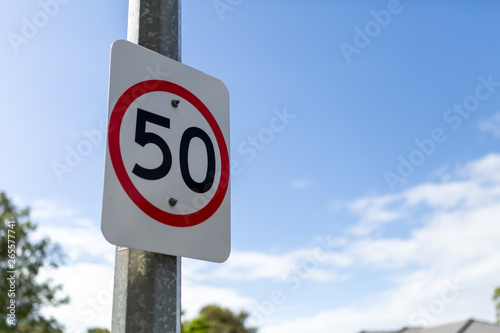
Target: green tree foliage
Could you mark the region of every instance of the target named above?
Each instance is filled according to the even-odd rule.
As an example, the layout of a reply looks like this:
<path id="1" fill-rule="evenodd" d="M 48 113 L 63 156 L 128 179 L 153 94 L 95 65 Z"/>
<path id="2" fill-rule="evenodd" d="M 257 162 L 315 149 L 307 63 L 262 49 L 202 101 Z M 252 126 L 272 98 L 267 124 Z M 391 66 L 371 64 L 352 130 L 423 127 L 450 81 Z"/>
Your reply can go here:
<path id="1" fill-rule="evenodd" d="M 243 311 L 235 315 L 231 310 L 223 308 L 217 305 L 208 305 L 201 309 L 199 317 L 195 318 L 193 321 L 183 322 L 182 333 L 257 333 L 257 328 L 249 328 L 245 327 L 245 322 L 249 315 L 249 314 Z"/>
<path id="2" fill-rule="evenodd" d="M 93 329 L 88 329 L 87 333 L 110 333 L 110 331 L 106 329 L 98 328 L 91 328 Z"/>
<path id="3" fill-rule="evenodd" d="M 201 316 L 197 318 L 196 318 L 189 322 L 187 322 L 183 324 L 181 332 L 184 333 L 210 333 L 209 328 L 210 328 L 210 324 L 208 322 L 205 317 Z"/>
<path id="4" fill-rule="evenodd" d="M 494 299 L 496 309 L 497 323 L 500 324 L 500 287 L 498 287 L 495 291 L 493 297 L 493 301 Z"/>
<path id="5" fill-rule="evenodd" d="M 52 318 L 48 320 L 44 319 L 40 319 L 38 322 L 26 323 L 19 323 L 17 326 L 18 330 L 15 332 L 22 333 L 63 333 L 61 325 L 57 323 L 55 319 Z M 11 330 L 0 330 L 0 332 L 11 332 Z"/>
<path id="6" fill-rule="evenodd" d="M 18 209 L 8 198 L 4 192 L 0 192 L 0 290 L 1 294 L 0 301 L 0 332 L 45 333 L 57 333 L 62 332 L 62 327 L 54 318 L 45 318 L 40 311 L 43 306 L 55 306 L 67 303 L 69 298 L 61 298 L 58 294 L 63 286 L 57 285 L 52 285 L 51 280 L 40 282 L 37 278 L 41 268 L 46 267 L 58 268 L 63 262 L 63 256 L 60 247 L 54 244 L 47 238 L 35 241 L 30 237 L 37 227 L 30 220 L 28 208 Z M 8 320 L 12 318 L 11 310 L 5 311 L 11 304 L 11 299 L 15 299 L 15 326 L 9 325 Z M 15 291 L 10 284 L 15 281 Z M 13 275 L 12 270 L 16 279 L 12 280 Z"/>

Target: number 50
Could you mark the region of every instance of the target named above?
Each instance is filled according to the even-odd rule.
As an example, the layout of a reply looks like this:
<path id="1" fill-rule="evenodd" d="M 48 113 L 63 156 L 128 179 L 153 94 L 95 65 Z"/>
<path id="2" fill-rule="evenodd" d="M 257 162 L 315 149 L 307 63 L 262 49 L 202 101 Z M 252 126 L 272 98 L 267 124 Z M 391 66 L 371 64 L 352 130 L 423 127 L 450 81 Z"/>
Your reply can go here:
<path id="1" fill-rule="evenodd" d="M 179 159 L 181 174 L 186 185 L 193 191 L 199 193 L 206 193 L 213 185 L 216 167 L 215 162 L 215 152 L 213 144 L 207 133 L 198 127 L 190 127 L 184 131 L 180 142 Z M 161 151 L 163 158 L 161 163 L 158 167 L 151 169 L 145 168 L 136 163 L 132 171 L 136 176 L 149 180 L 157 180 L 166 176 L 170 171 L 172 164 L 172 156 L 171 151 L 167 143 L 158 135 L 152 132 L 146 132 L 146 123 L 149 122 L 166 128 L 170 128 L 170 119 L 139 108 L 137 108 L 137 116 L 135 138 L 135 142 L 143 147 L 149 143 L 155 144 Z M 188 153 L 191 140 L 196 137 L 204 142 L 207 153 L 207 170 L 205 175 L 205 179 L 201 182 L 196 182 L 191 176 L 188 164 Z"/>

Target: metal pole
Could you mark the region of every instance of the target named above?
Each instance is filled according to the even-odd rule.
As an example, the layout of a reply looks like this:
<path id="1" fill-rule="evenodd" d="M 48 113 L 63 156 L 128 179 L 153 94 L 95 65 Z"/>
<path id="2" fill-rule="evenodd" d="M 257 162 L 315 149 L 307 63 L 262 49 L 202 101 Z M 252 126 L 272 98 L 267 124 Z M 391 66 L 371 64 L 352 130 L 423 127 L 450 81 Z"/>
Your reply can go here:
<path id="1" fill-rule="evenodd" d="M 180 0 L 129 0 L 129 10 L 127 39 L 132 42 L 136 43 L 175 60 L 181 61 L 181 51 L 180 4 Z"/>
<path id="2" fill-rule="evenodd" d="M 125 249 L 117 247 L 115 269 L 112 328 L 112 333 L 179 333 L 181 321 L 180 283 L 181 277 L 181 262 L 180 257 L 170 256 L 133 249 Z M 181 57 L 180 36 L 180 0 L 129 0 L 128 35 L 126 39 L 178 61 Z"/>

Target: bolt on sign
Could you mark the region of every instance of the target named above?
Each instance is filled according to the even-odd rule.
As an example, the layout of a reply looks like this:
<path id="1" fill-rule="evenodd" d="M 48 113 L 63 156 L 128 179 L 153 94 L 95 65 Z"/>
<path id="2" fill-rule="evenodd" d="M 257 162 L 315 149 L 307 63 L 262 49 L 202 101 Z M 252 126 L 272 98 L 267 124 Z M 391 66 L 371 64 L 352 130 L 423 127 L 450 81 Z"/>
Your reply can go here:
<path id="1" fill-rule="evenodd" d="M 113 244 L 153 252 L 223 263 L 228 258 L 230 250 L 229 95 L 227 88 L 220 80 L 188 66 L 128 41 L 118 40 L 112 44 L 111 55 L 106 153 L 101 229 L 106 239 Z"/>

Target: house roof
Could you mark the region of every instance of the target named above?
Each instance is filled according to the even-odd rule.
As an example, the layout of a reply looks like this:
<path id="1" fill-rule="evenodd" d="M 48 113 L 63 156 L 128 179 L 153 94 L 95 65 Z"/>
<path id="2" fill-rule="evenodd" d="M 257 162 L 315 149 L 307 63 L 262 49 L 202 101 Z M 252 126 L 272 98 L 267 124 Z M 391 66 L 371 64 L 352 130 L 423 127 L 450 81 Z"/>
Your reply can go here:
<path id="1" fill-rule="evenodd" d="M 359 333 L 500 333 L 500 326 L 493 324 L 485 322 L 469 319 L 469 320 L 452 323 L 438 326 L 430 327 L 422 328 L 424 327 L 417 327 L 411 328 L 405 327 L 401 329 L 397 330 L 389 331 L 362 331 Z"/>
<path id="2" fill-rule="evenodd" d="M 470 333 L 500 333 L 500 326 L 488 323 L 476 321 L 472 321 L 472 324 L 463 332 Z"/>
<path id="3" fill-rule="evenodd" d="M 422 332 L 422 328 L 404 328 L 401 330 L 397 332 L 399 333 L 420 333 Z"/>
<path id="4" fill-rule="evenodd" d="M 465 330 L 470 326 L 471 322 L 474 322 L 472 320 L 468 320 L 466 321 L 462 321 L 443 325 L 432 327 L 428 327 L 421 330 L 421 333 L 462 333 L 466 332 Z"/>

